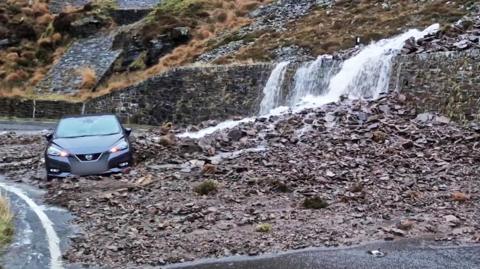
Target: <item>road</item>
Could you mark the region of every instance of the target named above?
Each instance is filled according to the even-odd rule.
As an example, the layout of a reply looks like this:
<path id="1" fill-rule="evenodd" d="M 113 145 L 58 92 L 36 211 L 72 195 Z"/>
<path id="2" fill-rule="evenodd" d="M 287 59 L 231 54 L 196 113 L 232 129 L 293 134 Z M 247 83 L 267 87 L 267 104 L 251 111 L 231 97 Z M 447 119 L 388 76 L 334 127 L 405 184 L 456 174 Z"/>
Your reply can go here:
<path id="1" fill-rule="evenodd" d="M 15 231 L 14 240 L 0 259 L 0 265 L 7 269 L 59 269 L 64 268 L 62 263 L 61 256 L 62 252 L 68 247 L 68 237 L 75 232 L 69 223 L 72 218 L 68 211 L 58 208 L 47 206 L 42 203 L 43 192 L 27 185 L 8 182 L 0 176 L 0 191 L 9 199 L 13 211 L 15 215 Z"/>
<path id="2" fill-rule="evenodd" d="M 12 121 L 0 120 L 0 132 L 7 131 L 28 132 L 35 132 L 45 130 L 51 130 L 55 127 L 55 123 L 51 122 L 26 121 L 16 121 L 18 122 Z"/>
<path id="3" fill-rule="evenodd" d="M 372 243 L 356 247 L 348 248 L 314 249 L 288 252 L 283 254 L 258 257 L 236 257 L 217 260 L 206 260 L 192 263 L 163 267 L 170 269 L 391 269 L 475 269 L 480 268 L 480 245 L 459 247 L 448 247 L 434 246 L 437 243 L 418 240 L 407 240 L 405 241 Z M 382 257 L 375 257 L 367 252 L 378 249 L 386 255 Z"/>

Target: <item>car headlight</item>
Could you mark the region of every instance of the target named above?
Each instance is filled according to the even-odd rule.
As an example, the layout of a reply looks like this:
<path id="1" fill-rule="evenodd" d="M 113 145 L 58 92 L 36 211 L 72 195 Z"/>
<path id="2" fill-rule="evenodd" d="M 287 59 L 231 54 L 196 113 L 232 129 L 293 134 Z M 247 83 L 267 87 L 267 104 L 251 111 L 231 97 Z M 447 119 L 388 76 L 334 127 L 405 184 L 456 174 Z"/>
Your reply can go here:
<path id="1" fill-rule="evenodd" d="M 47 155 L 54 156 L 58 156 L 65 157 L 69 156 L 69 153 L 66 151 L 56 146 L 52 145 L 47 149 Z"/>
<path id="2" fill-rule="evenodd" d="M 128 145 L 127 141 L 123 140 L 119 142 L 109 150 L 111 151 L 109 152 L 113 153 L 127 149 L 128 149 L 129 145 Z"/>

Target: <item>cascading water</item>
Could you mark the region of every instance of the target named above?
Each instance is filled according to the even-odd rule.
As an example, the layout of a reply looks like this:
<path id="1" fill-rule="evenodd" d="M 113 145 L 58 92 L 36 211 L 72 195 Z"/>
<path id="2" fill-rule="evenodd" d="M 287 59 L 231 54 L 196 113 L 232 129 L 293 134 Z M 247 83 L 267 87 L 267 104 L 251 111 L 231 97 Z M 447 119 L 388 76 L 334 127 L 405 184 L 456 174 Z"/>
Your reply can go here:
<path id="1" fill-rule="evenodd" d="M 289 62 L 281 62 L 274 68 L 268 80 L 266 85 L 263 90 L 264 96 L 260 105 L 260 110 L 259 115 L 265 115 L 269 113 L 273 109 L 280 106 L 281 96 L 281 91 L 285 75 Z"/>
<path id="2" fill-rule="evenodd" d="M 332 55 L 320 55 L 315 61 L 304 64 L 298 69 L 294 77 L 294 87 L 292 92 L 289 97 L 287 106 L 294 106 L 300 102 L 305 96 L 312 95 L 316 96 L 324 93 L 328 88 L 330 79 L 338 70 L 339 64 L 338 66 L 339 61 L 333 60 Z"/>
<path id="3" fill-rule="evenodd" d="M 345 61 L 336 75 L 332 77 L 329 83 L 329 87 L 325 94 L 316 96 L 311 95 L 307 95 L 302 98 L 301 102 L 296 104 L 296 111 L 307 108 L 316 107 L 339 100 L 342 95 L 347 95 L 350 99 L 369 98 L 376 98 L 382 93 L 388 91 L 388 89 L 393 59 L 401 50 L 406 40 L 412 37 L 416 39 L 420 38 L 428 34 L 438 31 L 439 25 L 435 24 L 422 31 L 414 29 L 392 38 L 378 41 L 369 45 L 362 49 L 359 53 Z"/>
<path id="4" fill-rule="evenodd" d="M 401 50 L 406 40 L 412 37 L 419 39 L 428 34 L 438 31 L 439 25 L 435 24 L 422 31 L 414 29 L 392 38 L 378 41 L 367 46 L 358 53 L 344 62 L 338 67 L 330 56 L 321 56 L 315 61 L 302 66 L 297 71 L 295 75 L 295 85 L 286 102 L 287 107 L 279 107 L 280 94 L 286 70 L 288 63 L 283 62 L 278 64 L 273 71 L 264 90 L 264 96 L 260 111 L 260 116 L 266 116 L 274 114 L 280 114 L 291 109 L 296 112 L 309 108 L 314 108 L 329 103 L 338 101 L 340 97 L 346 95 L 351 99 L 368 98 L 376 98 L 388 89 L 393 59 Z M 198 132 L 181 134 L 180 137 L 200 138 L 221 129 L 231 128 L 243 122 L 252 122 L 254 118 L 246 118 L 240 121 L 226 121 L 216 126 L 205 129 Z"/>

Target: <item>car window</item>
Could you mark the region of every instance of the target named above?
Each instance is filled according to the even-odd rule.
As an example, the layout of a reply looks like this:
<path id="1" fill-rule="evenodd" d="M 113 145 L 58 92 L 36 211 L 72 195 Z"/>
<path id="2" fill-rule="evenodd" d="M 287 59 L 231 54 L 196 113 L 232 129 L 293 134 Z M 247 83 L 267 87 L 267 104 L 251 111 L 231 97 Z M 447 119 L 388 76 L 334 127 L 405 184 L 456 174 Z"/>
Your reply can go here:
<path id="1" fill-rule="evenodd" d="M 119 123 L 115 116 L 109 115 L 104 115 L 102 116 L 76 117 L 62 119 L 59 123 L 56 132 L 56 137 L 61 138 L 69 138 L 85 136 L 92 136 L 105 135 L 116 134 L 120 132 L 121 128 Z"/>

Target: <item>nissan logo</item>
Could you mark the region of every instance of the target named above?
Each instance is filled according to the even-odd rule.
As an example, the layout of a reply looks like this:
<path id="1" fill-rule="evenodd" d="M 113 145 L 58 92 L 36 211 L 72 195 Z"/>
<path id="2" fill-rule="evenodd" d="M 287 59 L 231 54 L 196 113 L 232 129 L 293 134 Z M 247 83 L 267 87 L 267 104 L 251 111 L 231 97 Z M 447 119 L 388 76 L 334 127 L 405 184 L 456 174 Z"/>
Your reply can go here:
<path id="1" fill-rule="evenodd" d="M 88 161 L 91 161 L 93 159 L 93 155 L 89 154 L 87 155 L 85 155 L 85 159 Z"/>

